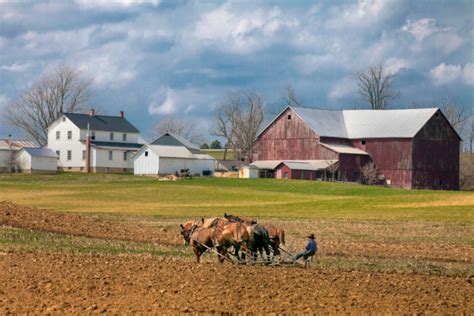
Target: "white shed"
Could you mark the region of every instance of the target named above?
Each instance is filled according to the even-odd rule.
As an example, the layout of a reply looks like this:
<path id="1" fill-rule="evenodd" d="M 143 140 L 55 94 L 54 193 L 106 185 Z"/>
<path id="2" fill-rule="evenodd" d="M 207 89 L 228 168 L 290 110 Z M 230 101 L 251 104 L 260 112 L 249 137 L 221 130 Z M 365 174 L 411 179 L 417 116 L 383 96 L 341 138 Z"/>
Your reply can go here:
<path id="1" fill-rule="evenodd" d="M 134 162 L 134 175 L 166 175 L 178 173 L 185 169 L 189 169 L 189 173 L 192 175 L 212 175 L 214 166 L 214 158 L 208 155 L 198 154 L 191 153 L 186 147 L 182 146 L 148 145 L 144 145 L 133 158 Z"/>
<path id="2" fill-rule="evenodd" d="M 22 148 L 18 153 L 15 158 L 16 165 L 19 171 L 26 173 L 57 173 L 57 163 L 58 157 L 55 152 L 50 149 L 46 148 Z"/>
<path id="3" fill-rule="evenodd" d="M 246 166 L 244 166 L 239 169 L 239 178 L 258 178 L 259 176 L 259 170 L 257 167 L 250 165 Z"/>

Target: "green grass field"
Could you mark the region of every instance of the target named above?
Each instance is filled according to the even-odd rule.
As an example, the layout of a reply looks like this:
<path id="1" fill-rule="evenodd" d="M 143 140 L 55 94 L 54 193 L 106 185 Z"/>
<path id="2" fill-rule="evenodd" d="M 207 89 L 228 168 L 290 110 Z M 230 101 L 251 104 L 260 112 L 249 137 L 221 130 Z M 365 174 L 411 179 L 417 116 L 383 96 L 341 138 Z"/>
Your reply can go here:
<path id="1" fill-rule="evenodd" d="M 260 221 L 272 222 L 284 228 L 287 232 L 289 249 L 296 251 L 304 245 L 304 236 L 309 232 L 316 232 L 322 255 L 317 264 L 321 268 L 335 268 L 347 270 L 388 271 L 467 276 L 473 274 L 474 250 L 474 193 L 470 192 L 415 190 L 405 190 L 365 186 L 354 184 L 291 180 L 256 179 L 202 178 L 177 181 L 159 181 L 154 178 L 107 174 L 82 174 L 64 173 L 56 175 L 0 175 L 0 201 L 7 201 L 21 205 L 43 208 L 63 213 L 73 213 L 97 217 L 109 221 L 134 225 L 142 225 L 168 231 L 169 236 L 179 236 L 178 223 L 188 219 L 197 219 L 203 217 L 222 216 L 224 212 L 256 218 Z M 151 243 L 141 243 L 76 236 L 4 226 L 0 230 L 0 251 L 43 251 L 83 253 L 140 254 L 187 257 L 192 261 L 192 255 L 189 249 L 179 246 L 170 247 Z"/>
<path id="2" fill-rule="evenodd" d="M 310 181 L 293 181 L 262 179 L 195 178 L 191 180 L 177 181 L 162 181 L 152 178 L 124 175 L 98 174 L 90 175 L 65 173 L 53 176 L 25 175 L 0 175 L 0 199 L 23 205 L 46 208 L 63 212 L 126 214 L 162 217 L 183 218 L 199 216 L 220 216 L 225 212 L 260 218 L 277 218 L 286 219 L 309 218 L 319 219 L 398 220 L 456 221 L 474 222 L 474 193 L 467 192 L 415 190 L 406 190 L 364 186 L 356 184 L 333 183 Z"/>

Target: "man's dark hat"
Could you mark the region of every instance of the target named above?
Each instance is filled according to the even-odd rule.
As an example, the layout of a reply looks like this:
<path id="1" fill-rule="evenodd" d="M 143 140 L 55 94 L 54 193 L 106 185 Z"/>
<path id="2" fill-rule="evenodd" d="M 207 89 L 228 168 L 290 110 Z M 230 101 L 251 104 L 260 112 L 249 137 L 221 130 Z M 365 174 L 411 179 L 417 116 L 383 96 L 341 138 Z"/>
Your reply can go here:
<path id="1" fill-rule="evenodd" d="M 311 233 L 311 234 L 307 236 L 308 237 L 306 238 L 315 239 L 315 237 L 313 233 Z"/>

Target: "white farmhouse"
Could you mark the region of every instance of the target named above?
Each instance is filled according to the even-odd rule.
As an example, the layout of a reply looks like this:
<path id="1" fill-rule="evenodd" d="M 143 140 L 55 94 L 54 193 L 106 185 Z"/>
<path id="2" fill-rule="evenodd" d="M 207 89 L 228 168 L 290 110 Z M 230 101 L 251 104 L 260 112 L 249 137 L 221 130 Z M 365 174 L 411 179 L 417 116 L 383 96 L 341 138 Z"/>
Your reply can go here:
<path id="1" fill-rule="evenodd" d="M 16 154 L 15 159 L 17 166 L 19 172 L 26 173 L 42 173 L 40 174 L 49 173 L 57 173 L 57 156 L 55 152 L 50 149 L 46 148 L 29 148 L 25 147 Z"/>
<path id="2" fill-rule="evenodd" d="M 14 169 L 16 164 L 15 157 L 19 150 L 25 147 L 37 147 L 33 142 L 24 140 L 0 139 L 0 172 L 8 172 Z"/>
<path id="3" fill-rule="evenodd" d="M 64 113 L 48 128 L 48 143 L 47 147 L 54 151 L 58 157 L 58 166 L 60 170 L 69 171 L 112 172 L 131 172 L 133 169 L 133 162 L 131 158 L 138 150 L 142 146 L 143 142 L 139 132 L 124 116 L 124 112 L 121 111 L 119 116 L 96 115 L 93 110 L 88 114 Z"/>
<path id="4" fill-rule="evenodd" d="M 190 150 L 183 146 L 146 145 L 145 144 L 137 153 L 134 157 L 134 175 L 168 175 L 177 173 L 181 173 L 182 170 L 188 169 L 190 174 L 199 176 L 204 175 L 212 175 L 215 161 L 214 157 L 204 154 L 193 154 Z"/>

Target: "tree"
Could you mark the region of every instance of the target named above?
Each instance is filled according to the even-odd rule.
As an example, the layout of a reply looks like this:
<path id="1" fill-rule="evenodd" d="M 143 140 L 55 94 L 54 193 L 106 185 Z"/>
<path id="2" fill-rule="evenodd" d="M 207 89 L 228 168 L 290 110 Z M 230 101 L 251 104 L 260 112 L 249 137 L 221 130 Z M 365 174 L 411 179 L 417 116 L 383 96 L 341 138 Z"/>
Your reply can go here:
<path id="1" fill-rule="evenodd" d="M 360 168 L 361 172 L 361 179 L 363 184 L 372 185 L 376 184 L 378 181 L 379 172 L 374 163 L 372 162 L 366 164 Z"/>
<path id="2" fill-rule="evenodd" d="M 394 82 L 395 74 L 389 73 L 386 72 L 382 65 L 372 66 L 363 71 L 358 72 L 355 76 L 358 82 L 359 93 L 363 101 L 368 103 L 372 109 L 382 110 L 387 108 L 390 102 L 398 98 L 400 94 L 399 91 L 394 88 Z"/>
<path id="3" fill-rule="evenodd" d="M 224 161 L 226 158 L 227 150 L 230 148 L 234 149 L 244 160 L 251 161 L 254 153 L 254 142 L 265 115 L 266 111 L 266 107 L 263 97 L 257 93 L 252 91 L 237 91 L 228 94 L 220 104 L 215 108 L 215 118 L 216 122 L 215 127 L 212 133 L 217 136 L 223 137 L 226 141 L 224 148 Z"/>
<path id="4" fill-rule="evenodd" d="M 209 145 L 207 143 L 203 143 L 200 147 L 200 149 L 209 149 Z"/>
<path id="5" fill-rule="evenodd" d="M 222 146 L 219 140 L 215 140 L 211 143 L 210 148 L 213 149 L 222 149 Z"/>
<path id="6" fill-rule="evenodd" d="M 155 132 L 155 136 L 160 136 L 167 133 L 178 135 L 193 143 L 197 144 L 202 143 L 204 138 L 201 132 L 197 129 L 197 125 L 195 121 L 187 119 L 178 119 L 174 117 L 167 117 L 157 123 L 154 128 Z"/>
<path id="7" fill-rule="evenodd" d="M 451 98 L 447 97 L 439 103 L 434 103 L 433 106 L 441 109 L 446 118 L 457 132 L 459 135 L 463 135 L 464 128 L 469 121 L 470 115 L 469 111 L 464 107 L 460 105 L 455 103 Z"/>
<path id="8" fill-rule="evenodd" d="M 88 79 L 79 71 L 64 65 L 60 65 L 50 73 L 46 74 L 30 88 L 21 93 L 17 99 L 6 107 L 4 115 L 8 123 L 21 129 L 31 136 L 38 144 L 43 145 L 47 144 L 47 129 L 62 113 L 71 112 L 80 112 L 86 110 L 86 104 L 92 95 L 92 81 Z"/>

